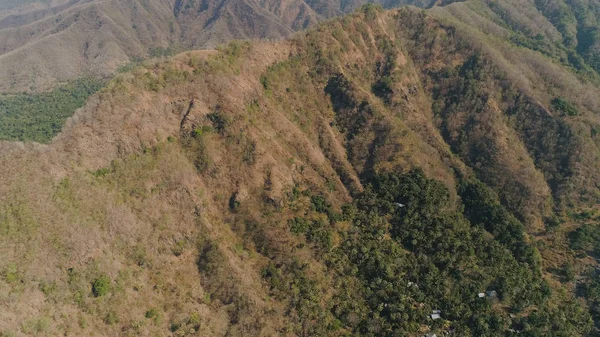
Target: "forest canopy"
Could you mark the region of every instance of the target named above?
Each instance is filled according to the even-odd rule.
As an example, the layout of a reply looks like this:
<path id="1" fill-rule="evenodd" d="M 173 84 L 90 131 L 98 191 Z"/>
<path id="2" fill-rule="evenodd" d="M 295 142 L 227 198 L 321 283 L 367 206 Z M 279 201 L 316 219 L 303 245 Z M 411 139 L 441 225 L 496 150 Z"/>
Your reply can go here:
<path id="1" fill-rule="evenodd" d="M 89 97 L 105 85 L 103 81 L 91 78 L 82 78 L 44 93 L 33 94 L 0 95 L 0 140 L 19 141 L 33 141 L 43 143 L 49 142 L 61 129 L 66 119 L 73 115 L 74 111 L 83 106 Z"/>

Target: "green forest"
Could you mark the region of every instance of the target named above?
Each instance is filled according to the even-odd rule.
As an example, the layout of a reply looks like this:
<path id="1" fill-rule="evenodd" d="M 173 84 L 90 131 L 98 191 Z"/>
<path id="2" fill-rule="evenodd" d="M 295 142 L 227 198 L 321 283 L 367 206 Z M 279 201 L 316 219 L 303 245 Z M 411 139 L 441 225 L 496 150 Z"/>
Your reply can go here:
<path id="1" fill-rule="evenodd" d="M 296 217 L 288 222 L 290 232 L 303 238 L 298 248 L 308 245 L 325 263 L 338 292 L 323 305 L 323 284 L 312 278 L 307 268 L 297 257 L 276 257 L 263 271 L 263 277 L 269 281 L 271 292 L 276 298 L 289 301 L 290 311 L 297 314 L 299 335 L 310 336 L 335 334 L 369 336 L 405 336 L 429 330 L 439 335 L 452 332 L 460 336 L 570 336 L 590 333 L 593 327 L 591 315 L 579 301 L 563 293 L 554 293 L 542 277 L 539 252 L 525 240 L 523 225 L 502 206 L 485 185 L 477 181 L 464 182 L 459 188 L 463 203 L 457 206 L 451 202 L 448 190 L 438 181 L 426 178 L 421 170 L 414 170 L 406 174 L 384 174 L 370 178 L 367 189 L 339 214 L 333 211 L 325 199 L 318 196 L 311 196 L 313 208 L 303 217 Z M 591 281 L 586 287 L 592 301 L 599 298 L 597 281 Z M 335 231 L 341 222 L 351 222 L 350 228 L 344 232 Z M 268 254 L 269 246 L 259 239 L 257 245 Z M 440 318 L 432 319 L 432 313 L 439 313 Z M 332 244 L 337 236 L 339 244 Z"/>
<path id="2" fill-rule="evenodd" d="M 33 141 L 47 144 L 61 129 L 66 119 L 72 116 L 75 110 L 83 106 L 89 97 L 105 85 L 103 81 L 91 78 L 82 78 L 56 88 L 49 92 L 36 94 L 0 95 L 0 140 L 17 141 Z"/>

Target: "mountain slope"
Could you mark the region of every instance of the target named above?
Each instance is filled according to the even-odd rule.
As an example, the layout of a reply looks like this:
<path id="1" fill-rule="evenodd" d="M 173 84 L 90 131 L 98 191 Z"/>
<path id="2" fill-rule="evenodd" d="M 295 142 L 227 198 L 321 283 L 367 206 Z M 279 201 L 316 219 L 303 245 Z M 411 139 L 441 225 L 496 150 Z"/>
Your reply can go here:
<path id="1" fill-rule="evenodd" d="M 72 117 L 50 145 L 0 143 L 0 255 L 0 331 L 7 335 L 199 335 L 203 336 L 274 335 L 393 335 L 412 336 L 453 331 L 460 336 L 514 336 L 518 331 L 530 336 L 586 336 L 596 332 L 594 302 L 577 297 L 574 281 L 564 281 L 556 271 L 566 261 L 581 261 L 581 269 L 595 262 L 572 257 L 558 245 L 578 223 L 570 215 L 583 210 L 592 215 L 598 202 L 597 129 L 598 84 L 588 74 L 552 57 L 513 43 L 508 28 L 497 24 L 482 2 L 472 1 L 427 11 L 404 9 L 385 12 L 370 4 L 358 12 L 320 25 L 288 41 L 273 43 L 234 42 L 218 51 L 191 51 L 164 61 L 146 64 L 117 77 Z M 566 221 L 548 241 L 545 226 L 552 214 Z M 433 310 L 441 310 L 441 320 L 430 319 Z M 489 290 L 491 295 L 481 300 L 477 294 Z"/>

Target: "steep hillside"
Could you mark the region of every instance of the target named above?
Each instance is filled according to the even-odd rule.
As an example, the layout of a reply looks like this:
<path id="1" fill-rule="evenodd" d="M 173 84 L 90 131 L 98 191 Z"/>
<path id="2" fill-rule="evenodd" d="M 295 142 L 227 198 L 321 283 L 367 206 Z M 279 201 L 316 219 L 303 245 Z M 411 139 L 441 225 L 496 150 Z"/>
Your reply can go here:
<path id="1" fill-rule="evenodd" d="M 526 10 L 522 1 L 504 2 L 505 10 L 502 15 L 494 14 L 498 4 L 494 2 L 473 2 L 454 4 L 443 11 L 434 10 L 435 15 L 443 22 L 460 27 L 467 39 L 481 45 L 487 60 L 477 59 L 459 71 L 459 82 L 452 81 L 445 70 L 432 83 L 436 90 L 444 94 L 451 92 L 460 96 L 450 102 L 446 99 L 440 105 L 434 104 L 434 109 L 444 116 L 454 118 L 464 123 L 463 110 L 485 111 L 491 97 L 498 97 L 506 103 L 498 106 L 505 113 L 504 122 L 516 131 L 532 158 L 537 168 L 543 172 L 549 187 L 557 200 L 561 200 L 567 205 L 572 205 L 569 195 L 584 199 L 593 204 L 597 203 L 598 187 L 595 177 L 585 183 L 587 177 L 598 176 L 598 163 L 597 112 L 599 108 L 597 98 L 598 74 L 582 57 L 574 58 L 574 51 L 562 44 L 554 25 L 539 12 Z M 444 124 L 441 129 L 454 140 L 449 142 L 456 150 L 466 156 L 469 151 L 464 139 L 455 138 L 461 133 L 471 134 L 469 124 L 448 125 Z M 495 83 L 494 92 L 486 96 L 481 90 L 469 84 L 474 80 L 491 80 Z M 501 74 L 490 78 L 485 70 L 495 68 Z M 472 100 L 473 94 L 480 95 L 483 99 Z M 532 39 L 539 41 L 541 45 L 531 44 Z M 418 59 L 427 59 L 427 55 L 423 54 Z M 500 179 L 489 175 L 487 179 Z M 538 31 L 528 31 L 535 26 Z M 529 19 L 522 19 L 526 15 L 530 15 Z"/>
<path id="2" fill-rule="evenodd" d="M 38 92 L 47 90 L 57 83 L 75 79 L 81 75 L 106 76 L 131 60 L 172 54 L 176 50 L 213 47 L 221 43 L 235 39 L 279 39 L 290 35 L 295 31 L 304 29 L 326 18 L 349 12 L 366 1 L 340 2 L 324 0 L 306 2 L 302 0 L 270 1 L 194 0 L 109 0 L 67 0 L 17 2 L 9 0 L 1 0 L 0 6 L 0 92 Z M 435 1 L 417 1 L 403 0 L 384 3 L 390 6 L 411 5 L 432 6 Z"/>
<path id="3" fill-rule="evenodd" d="M 153 336 L 315 336 L 319 335 L 410 336 L 451 333 L 460 336 L 590 336 L 598 332 L 598 284 L 585 267 L 593 267 L 597 232 L 598 176 L 598 84 L 592 76 L 558 60 L 500 37 L 513 32 L 487 11 L 486 3 L 473 1 L 425 12 L 413 8 L 385 12 L 370 4 L 353 14 L 321 24 L 289 41 L 274 43 L 235 42 L 216 51 L 189 51 L 165 61 L 147 63 L 117 77 L 73 116 L 50 145 L 0 143 L 0 284 L 0 333 L 4 336 L 38 335 Z M 441 319 L 430 317 L 438 309 Z"/>

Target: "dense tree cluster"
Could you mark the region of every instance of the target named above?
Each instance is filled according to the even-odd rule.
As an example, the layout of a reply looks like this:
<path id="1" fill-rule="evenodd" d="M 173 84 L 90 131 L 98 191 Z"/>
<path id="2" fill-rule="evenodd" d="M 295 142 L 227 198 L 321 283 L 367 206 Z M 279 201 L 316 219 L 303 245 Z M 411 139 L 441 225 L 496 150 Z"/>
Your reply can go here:
<path id="1" fill-rule="evenodd" d="M 552 302 L 552 291 L 541 275 L 537 250 L 525 241 L 522 224 L 502 207 L 486 186 L 477 181 L 465 183 L 459 188 L 463 203 L 457 206 L 450 197 L 448 189 L 438 181 L 426 178 L 421 171 L 415 170 L 403 175 L 387 174 L 372 177 L 367 188 L 352 204 L 344 206 L 342 214 L 332 215 L 331 209 L 321 197 L 313 197 L 313 212 L 328 214 L 328 221 L 316 221 L 313 216 L 292 218 L 287 225 L 294 235 L 304 235 L 313 249 L 324 253 L 320 254 L 339 292 L 325 303 L 325 315 L 319 296 L 319 286 L 306 271 L 310 268 L 294 259 L 283 263 L 268 265 L 263 274 L 279 298 L 290 298 L 290 306 L 296 311 L 304 333 L 308 335 L 345 331 L 351 335 L 372 336 L 401 336 L 414 335 L 424 330 L 437 332 L 452 331 L 461 336 L 566 336 L 585 333 L 591 329 L 590 316 L 579 302 L 571 299 L 563 301 L 558 309 Z M 334 224 L 340 221 L 352 223 L 348 231 L 336 232 Z M 335 245 L 328 238 L 332 236 L 340 236 L 339 244 Z M 431 319 L 431 313 L 441 311 L 439 319 Z"/>
<path id="2" fill-rule="evenodd" d="M 574 250 L 596 255 L 600 254 L 600 226 L 591 224 L 586 224 L 573 231 L 570 235 L 570 247 Z"/>
<path id="3" fill-rule="evenodd" d="M 96 79 L 83 78 L 46 93 L 36 94 L 21 94 L 0 96 L 0 140 L 48 142 L 61 130 L 66 119 L 73 115 L 74 111 L 82 106 L 90 96 L 103 86 L 103 82 Z"/>

